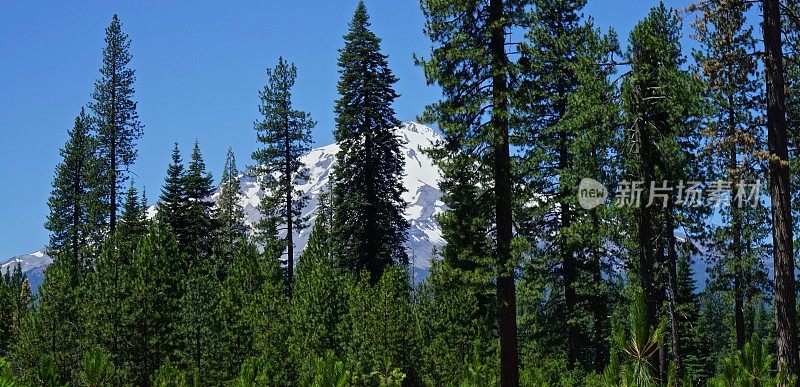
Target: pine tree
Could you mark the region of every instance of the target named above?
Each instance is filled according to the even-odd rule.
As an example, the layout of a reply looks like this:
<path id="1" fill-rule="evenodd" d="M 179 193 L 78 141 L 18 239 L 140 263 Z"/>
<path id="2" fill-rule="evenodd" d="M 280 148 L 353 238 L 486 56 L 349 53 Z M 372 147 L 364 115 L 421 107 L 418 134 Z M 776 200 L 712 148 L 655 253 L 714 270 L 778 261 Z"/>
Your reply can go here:
<path id="1" fill-rule="evenodd" d="M 183 162 L 176 142 L 172 152 L 172 160 L 167 170 L 167 176 L 159 199 L 157 217 L 158 221 L 171 227 L 173 233 L 179 241 L 179 245 L 183 248 L 187 242 L 189 237 L 186 223 L 187 213 L 186 209 L 188 200 L 184 185 L 185 172 Z"/>
<path id="2" fill-rule="evenodd" d="M 292 366 L 290 362 L 289 349 L 284 338 L 289 336 L 290 328 L 288 323 L 289 313 L 288 301 L 285 295 L 285 282 L 277 260 L 273 256 L 266 253 L 260 253 L 251 245 L 248 255 L 253 257 L 252 261 L 257 263 L 263 280 L 257 290 L 252 293 L 252 302 L 248 303 L 243 310 L 245 320 L 253 333 L 253 347 L 260 361 L 260 367 L 263 374 L 269 376 L 268 385 L 285 385 L 290 384 Z"/>
<path id="3" fill-rule="evenodd" d="M 762 182 L 763 162 L 760 157 L 763 153 L 764 132 L 761 126 L 764 99 L 757 59 L 754 55 L 757 43 L 751 26 L 747 26 L 746 15 L 752 4 L 741 2 L 712 1 L 703 3 L 701 16 L 695 24 L 703 50 L 695 53 L 695 58 L 702 67 L 707 86 L 707 101 L 713 112 L 704 132 L 708 142 L 704 150 L 710 159 L 711 177 L 732 183 L 732 203 L 721 211 L 726 224 L 712 233 L 718 252 L 715 286 L 731 290 L 734 301 L 733 309 L 737 348 L 741 349 L 752 333 L 753 326 L 746 326 L 745 313 L 753 314 L 752 305 L 746 298 L 752 298 L 759 289 L 758 279 L 766 274 L 760 268 L 762 255 L 766 252 L 766 239 L 768 231 L 768 213 L 758 197 L 756 204 L 735 199 L 749 194 L 739 189 L 748 187 L 742 183 Z M 753 244 L 765 246 L 752 250 Z"/>
<path id="4" fill-rule="evenodd" d="M 125 309 L 125 302 L 130 296 L 131 260 L 134 256 L 128 247 L 123 248 L 123 244 L 117 241 L 121 234 L 117 233 L 104 242 L 95 261 L 94 269 L 84 280 L 76 306 L 80 307 L 80 327 L 85 330 L 87 343 L 91 346 L 97 345 L 108 351 L 113 365 L 115 383 L 123 383 L 127 381 L 130 375 L 126 358 L 129 353 L 132 332 L 128 330 L 128 316 Z"/>
<path id="5" fill-rule="evenodd" d="M 183 368 L 190 371 L 192 382 L 196 385 L 203 385 L 219 383 L 214 376 L 215 367 L 225 365 L 213 363 L 215 345 L 220 342 L 220 330 L 218 310 L 219 294 L 218 269 L 210 259 L 204 259 L 190 265 L 181 286 L 180 309 L 180 321 L 177 328 L 177 356 Z"/>
<path id="6" fill-rule="evenodd" d="M 19 335 L 19 339 L 12 349 L 12 361 L 23 382 L 33 385 L 41 383 L 38 379 L 40 365 L 48 363 L 53 367 L 52 376 L 64 381 L 77 380 L 77 372 L 81 355 L 81 344 L 84 334 L 82 327 L 80 307 L 81 271 L 76 262 L 68 259 L 57 259 L 45 269 L 45 279 L 39 289 L 37 302 L 33 311 L 23 320 Z"/>
<path id="7" fill-rule="evenodd" d="M 248 227 L 244 222 L 245 216 L 241 203 L 242 198 L 239 173 L 233 151 L 229 148 L 219 187 L 219 196 L 215 206 L 217 206 L 215 216 L 218 222 L 219 228 L 219 237 L 221 240 L 222 249 L 225 256 L 232 259 L 236 244 L 247 237 Z"/>
<path id="8" fill-rule="evenodd" d="M 487 2 L 425 0 L 420 3 L 427 20 L 425 30 L 433 45 L 430 60 L 419 60 L 430 84 L 436 83 L 442 88 L 444 99 L 428 108 L 425 115 L 426 121 L 436 121 L 444 132 L 448 149 L 456 150 L 455 159 L 472 158 L 482 181 L 487 181 L 477 201 L 467 202 L 462 205 L 481 210 L 484 224 L 494 224 L 493 233 L 497 294 L 498 328 L 500 347 L 500 385 L 510 386 L 519 384 L 515 282 L 514 284 L 515 260 L 512 253 L 514 190 L 515 183 L 510 150 L 510 139 L 514 133 L 511 99 L 512 80 L 516 78 L 517 69 L 507 51 L 509 31 L 525 26 L 525 16 L 532 1 L 515 1 L 491 0 Z M 447 166 L 454 160 L 446 156 L 436 161 L 448 180 L 453 170 Z"/>
<path id="9" fill-rule="evenodd" d="M 762 26 L 764 49 L 763 61 L 766 88 L 767 136 L 767 146 L 769 154 L 769 174 L 771 207 L 772 211 L 775 303 L 778 364 L 785 366 L 790 375 L 798 376 L 800 372 L 800 356 L 798 352 L 795 271 L 793 243 L 793 228 L 791 208 L 791 196 L 788 146 L 787 113 L 785 90 L 785 70 L 783 62 L 783 46 L 781 4 L 780 0 L 762 0 L 763 21 Z"/>
<path id="10" fill-rule="evenodd" d="M 83 109 L 75 120 L 74 128 L 69 133 L 69 140 L 60 152 L 63 160 L 56 168 L 56 175 L 52 184 L 53 188 L 48 204 L 50 210 L 45 227 L 51 232 L 49 246 L 50 253 L 60 258 L 72 260 L 82 267 L 87 268 L 91 263 L 86 251 L 92 242 L 97 242 L 98 230 L 96 191 L 98 164 L 95 154 L 95 142 L 90 133 L 90 121 Z"/>
<path id="11" fill-rule="evenodd" d="M 150 377 L 166 359 L 171 358 L 175 349 L 175 330 L 180 318 L 178 303 L 180 292 L 181 255 L 175 238 L 166 225 L 149 225 L 145 233 L 138 242 L 131 264 L 130 277 L 126 279 L 130 285 L 130 294 L 124 301 L 124 310 L 127 317 L 127 329 L 132 333 L 130 337 L 130 349 L 126 354 L 126 359 L 130 364 L 134 383 L 138 385 L 147 385 Z"/>
<path id="12" fill-rule="evenodd" d="M 404 268 L 396 266 L 387 268 L 379 282 L 373 287 L 365 276 L 357 280 L 349 290 L 349 311 L 346 322 L 350 332 L 347 344 L 347 355 L 351 369 L 358 369 L 368 372 L 377 371 L 384 375 L 396 368 L 400 369 L 412 383 L 417 379 L 414 373 L 417 368 L 416 356 L 418 343 L 411 307 L 409 280 Z"/>
<path id="13" fill-rule="evenodd" d="M 347 289 L 351 280 L 349 275 L 336 266 L 332 252 L 330 221 L 326 204 L 327 198 L 323 196 L 320 200 L 321 205 L 306 246 L 298 263 L 296 279 L 293 285 L 292 298 L 290 302 L 290 324 L 292 331 L 289 341 L 290 351 L 300 373 L 312 372 L 315 360 L 325 355 L 328 350 L 342 355 L 347 335 L 345 331 L 345 322 L 348 298 Z"/>
<path id="14" fill-rule="evenodd" d="M 496 322 L 487 318 L 487 314 L 484 295 L 465 285 L 476 273 L 455 269 L 445 261 L 437 260 L 432 262 L 430 273 L 415 292 L 414 310 L 420 333 L 421 371 L 437 385 L 445 385 L 462 379 L 465 375 L 464 355 L 474 352 L 476 348 L 487 364 L 496 365 L 498 358 L 495 334 Z M 478 283 L 483 283 L 482 277 Z"/>
<path id="15" fill-rule="evenodd" d="M 340 147 L 334 172 L 333 199 L 333 233 L 341 265 L 357 273 L 366 268 L 374 284 L 380 279 L 384 270 L 393 264 L 409 264 L 404 244 L 409 223 L 403 218 L 405 204 L 401 196 L 404 191 L 401 180 L 404 164 L 400 149 L 400 141 L 395 131 L 400 124 L 391 105 L 398 96 L 392 86 L 398 81 L 388 66 L 387 56 L 381 53 L 380 40 L 370 29 L 369 15 L 362 0 L 354 13 L 338 62 L 340 77 L 338 84 L 339 99 L 335 103 L 336 122 L 335 137 Z"/>
<path id="16" fill-rule="evenodd" d="M 710 343 L 699 328 L 700 320 L 700 300 L 697 294 L 692 266 L 693 262 L 690 254 L 681 254 L 677 263 L 677 284 L 676 295 L 677 309 L 679 336 L 681 340 L 680 347 L 684 352 L 683 364 L 685 368 L 685 375 L 698 384 L 711 376 L 707 371 L 713 367 L 714 363 L 711 357 L 711 348 Z"/>
<path id="17" fill-rule="evenodd" d="M 220 345 L 216 347 L 215 359 L 219 364 L 219 380 L 231 380 L 238 374 L 240 365 L 248 358 L 258 354 L 254 346 L 255 326 L 249 314 L 255 307 L 257 298 L 256 294 L 260 291 L 266 279 L 260 263 L 261 258 L 255 245 L 241 240 L 234 245 L 234 254 L 228 270 L 228 275 L 221 283 L 218 308 L 217 312 L 221 320 Z"/>
<path id="18" fill-rule="evenodd" d="M 209 200 L 214 190 L 212 175 L 206 171 L 206 166 L 201 153 L 198 142 L 195 142 L 192 152 L 190 161 L 182 180 L 183 191 L 185 195 L 186 216 L 185 220 L 185 240 L 179 242 L 183 243 L 180 247 L 184 249 L 191 263 L 194 263 L 211 255 L 213 236 L 216 229 L 216 221 L 213 216 L 213 203 Z"/>
<path id="19" fill-rule="evenodd" d="M 33 306 L 34 299 L 27 276 L 23 274 L 21 265 L 18 263 L 13 269 L 7 268 L 5 272 L 0 269 L 0 299 L 5 300 L 0 307 L 0 357 L 7 356 L 11 349 L 18 339 L 22 323 L 29 315 Z"/>
<path id="20" fill-rule="evenodd" d="M 675 233 L 678 226 L 687 223 L 683 228 L 690 230 L 700 214 L 682 211 L 678 206 L 677 200 L 670 191 L 665 203 L 656 199 L 648 206 L 650 199 L 657 198 L 657 190 L 665 180 L 673 189 L 682 181 L 701 181 L 697 158 L 698 133 L 696 132 L 697 118 L 700 114 L 699 85 L 682 66 L 686 62 L 679 43 L 681 26 L 680 18 L 663 4 L 651 9 L 647 17 L 636 26 L 630 35 L 630 47 L 627 55 L 633 69 L 623 84 L 622 97 L 626 118 L 626 153 L 625 178 L 631 182 L 641 182 L 641 202 L 635 210 L 638 230 L 629 230 L 635 236 L 639 258 L 637 265 L 639 282 L 643 291 L 647 324 L 657 326 L 659 322 L 658 308 L 662 301 L 667 301 L 667 314 L 669 318 L 672 355 L 678 377 L 682 376 L 680 340 L 676 314 L 677 302 L 677 257 L 678 241 Z M 667 370 L 665 352 L 661 351 L 658 379 L 665 381 Z M 666 278 L 658 276 L 655 268 L 663 265 Z M 665 288 L 658 287 L 658 283 L 666 283 Z M 690 206 L 687 211 L 698 212 Z"/>
<path id="21" fill-rule="evenodd" d="M 603 276 L 603 266 L 608 264 L 608 259 L 603 260 L 601 232 L 585 232 L 604 219 L 598 219 L 599 211 L 581 211 L 576 204 L 578 182 L 586 176 L 610 183 L 609 171 L 613 171 L 613 148 L 615 144 L 616 106 L 612 103 L 614 91 L 609 78 L 614 71 L 613 56 L 619 49 L 614 33 L 603 36 L 595 28 L 591 19 L 584 19 L 581 13 L 586 0 L 560 0 L 556 1 L 535 1 L 526 43 L 521 47 L 523 80 L 515 102 L 523 112 L 526 154 L 525 161 L 531 171 L 524 176 L 530 188 L 530 200 L 548 199 L 531 208 L 527 230 L 537 251 L 533 260 L 551 262 L 561 267 L 557 282 L 563 284 L 564 318 L 568 329 L 562 330 L 566 346 L 567 370 L 578 365 L 587 370 L 590 362 L 595 362 L 595 369 L 602 370 L 606 350 L 590 344 L 602 334 L 605 315 L 603 303 L 593 299 L 603 284 L 590 282 Z M 542 233 L 554 233 L 556 237 L 549 240 L 539 240 Z M 579 311 L 596 309 L 594 315 L 582 315 Z M 588 332 L 590 320 L 599 332 Z"/>
<path id="22" fill-rule="evenodd" d="M 277 64 L 273 69 L 267 69 L 268 82 L 260 93 L 261 103 L 259 110 L 264 119 L 255 123 L 258 141 L 264 147 L 255 151 L 251 156 L 256 163 L 251 172 L 261 179 L 262 187 L 266 193 L 261 202 L 260 207 L 262 219 L 257 229 L 268 238 L 276 238 L 279 230 L 286 235 L 280 239 L 280 252 L 286 251 L 286 283 L 287 295 L 290 290 L 294 269 L 294 234 L 305 228 L 305 219 L 301 214 L 307 199 L 297 188 L 298 183 L 308 178 L 300 158 L 310 150 L 311 137 L 309 132 L 316 124 L 307 113 L 293 108 L 291 92 L 297 77 L 297 68 L 280 57 Z"/>
<path id="23" fill-rule="evenodd" d="M 129 257 L 125 260 L 130 260 L 136 246 L 140 239 L 147 231 L 147 209 L 145 205 L 146 199 L 144 196 L 140 197 L 137 189 L 131 184 L 126 193 L 118 228 L 118 240 L 120 244 L 120 249 L 122 253 L 129 254 Z"/>
<path id="24" fill-rule="evenodd" d="M 122 30 L 121 22 L 115 13 L 110 24 L 106 29 L 105 46 L 103 53 L 103 65 L 100 70 L 100 77 L 95 83 L 95 89 L 92 94 L 93 101 L 88 105 L 92 110 L 99 154 L 103 162 L 100 175 L 100 185 L 107 208 L 103 213 L 108 223 L 109 231 L 113 233 L 116 227 L 119 203 L 122 198 L 119 193 L 127 177 L 128 169 L 135 161 L 137 154 L 135 144 L 142 134 L 142 126 L 139 121 L 136 102 L 133 98 L 134 92 L 135 72 L 129 65 L 132 58 L 130 51 L 130 39 Z"/>
<path id="25" fill-rule="evenodd" d="M 184 253 L 187 260 L 181 286 L 180 299 L 181 321 L 178 327 L 178 356 L 185 368 L 192 371 L 193 383 L 205 384 L 215 382 L 211 360 L 214 344 L 218 337 L 218 315 L 214 313 L 217 309 L 220 275 L 222 262 L 213 255 L 213 237 L 216 232 L 216 221 L 213 217 L 213 203 L 209 200 L 213 190 L 213 177 L 207 171 L 198 143 L 195 142 L 189 164 L 181 179 L 181 190 L 185 195 L 183 224 L 180 228 L 186 232 L 184 241 L 179 240 L 179 249 Z"/>

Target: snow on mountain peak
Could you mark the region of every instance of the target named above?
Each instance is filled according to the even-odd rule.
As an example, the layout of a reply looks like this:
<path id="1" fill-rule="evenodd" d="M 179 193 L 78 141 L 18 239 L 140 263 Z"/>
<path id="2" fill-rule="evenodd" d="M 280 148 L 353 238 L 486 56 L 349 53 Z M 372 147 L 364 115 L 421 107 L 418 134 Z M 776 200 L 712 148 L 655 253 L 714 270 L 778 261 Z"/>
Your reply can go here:
<path id="1" fill-rule="evenodd" d="M 441 193 L 438 188 L 438 182 L 441 178 L 440 172 L 428 155 L 423 150 L 431 147 L 441 138 L 432 128 L 416 123 L 404 123 L 396 132 L 401 141 L 401 151 L 405 160 L 405 174 L 402 181 L 407 191 L 401 196 L 408 204 L 404 217 L 411 223 L 408 233 L 407 250 L 413 266 L 420 268 L 428 268 L 435 248 L 441 247 L 444 243 L 441 230 L 433 217 L 444 210 L 444 203 L 440 201 Z M 306 244 L 316 215 L 319 195 L 328 189 L 328 185 L 336 160 L 336 155 L 340 149 L 336 143 L 315 148 L 300 159 L 308 170 L 309 178 L 297 187 L 310 198 L 303 210 L 303 215 L 309 217 L 308 227 L 295 233 L 296 253 L 298 257 Z M 246 215 L 246 223 L 251 226 L 259 220 L 258 204 L 263 193 L 255 179 L 246 175 L 241 178 L 242 205 Z M 216 199 L 218 192 L 211 198 Z"/>
<path id="2" fill-rule="evenodd" d="M 419 123 L 409 122 L 396 129 L 401 141 L 401 150 L 405 163 L 405 174 L 402 179 L 406 192 L 401 196 L 407 203 L 405 217 L 410 223 L 407 242 L 407 253 L 416 272 L 424 273 L 430 265 L 434 249 L 439 248 L 444 244 L 441 230 L 435 219 L 435 215 L 444 211 L 445 205 L 440 199 L 441 195 L 437 184 L 441 178 L 439 170 L 424 150 L 433 146 L 441 137 L 432 129 Z M 295 234 L 296 253 L 299 257 L 307 242 L 316 214 L 319 195 L 327 189 L 339 149 L 337 143 L 315 148 L 301 158 L 309 173 L 309 178 L 298 187 L 303 192 L 310 197 L 302 213 L 309 217 L 308 227 Z M 16 257 L 0 262 L 0 272 L 12 270 L 18 263 L 31 279 L 35 290 L 42 279 L 44 268 L 52 262 L 52 258 L 46 255 L 44 249 Z M 251 226 L 261 218 L 257 207 L 264 194 L 256 180 L 244 174 L 239 185 L 243 196 L 241 201 L 245 214 L 245 223 Z M 157 213 L 157 205 L 148 207 L 148 217 L 152 218 Z M 215 202 L 219 195 L 217 190 L 210 199 Z"/>

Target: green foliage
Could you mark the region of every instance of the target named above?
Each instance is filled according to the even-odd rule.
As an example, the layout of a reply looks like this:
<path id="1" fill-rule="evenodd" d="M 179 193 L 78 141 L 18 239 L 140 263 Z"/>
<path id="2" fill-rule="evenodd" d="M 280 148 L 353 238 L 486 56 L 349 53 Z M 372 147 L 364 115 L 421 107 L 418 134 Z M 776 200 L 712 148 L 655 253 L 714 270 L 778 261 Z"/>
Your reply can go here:
<path id="1" fill-rule="evenodd" d="M 363 273 L 361 278 L 350 288 L 349 310 L 347 325 L 350 331 L 346 351 L 349 364 L 353 369 L 374 370 L 391 370 L 397 368 L 409 377 L 412 382 L 418 377 L 414 372 L 417 367 L 416 349 L 418 344 L 418 334 L 413 318 L 408 276 L 404 269 L 399 267 L 391 267 L 385 271 L 379 282 L 375 286 L 369 284 L 367 273 Z"/>
<path id="2" fill-rule="evenodd" d="M 261 242 L 280 252 L 287 251 L 286 268 L 286 293 L 290 293 L 295 262 L 294 235 L 305 227 L 306 220 L 302 215 L 303 208 L 308 199 L 296 186 L 308 178 L 307 171 L 299 159 L 310 150 L 311 138 L 310 131 L 316 124 L 308 113 L 292 108 L 292 92 L 297 76 L 297 68 L 280 57 L 275 68 L 267 70 L 267 83 L 259 94 L 261 101 L 259 110 L 264 119 L 255 123 L 255 128 L 261 148 L 253 152 L 252 157 L 256 164 L 251 169 L 251 174 L 258 178 L 265 195 L 261 199 L 259 206 L 261 218 L 256 228 L 261 237 Z M 278 229 L 285 229 L 285 237 L 279 237 Z"/>
<path id="3" fill-rule="evenodd" d="M 85 353 L 81 362 L 81 370 L 79 379 L 82 386 L 91 387 L 104 387 L 113 385 L 113 378 L 114 368 L 109 359 L 109 354 L 102 348 L 95 346 L 90 349 Z"/>
<path id="4" fill-rule="evenodd" d="M 315 359 L 313 365 L 313 372 L 303 373 L 300 384 L 305 386 L 314 387 L 345 387 L 353 385 L 354 376 L 352 372 L 346 369 L 344 361 L 337 359 L 333 351 L 328 350 L 321 356 Z"/>
<path id="5" fill-rule="evenodd" d="M 40 359 L 36 373 L 36 384 L 46 387 L 58 387 L 65 386 L 68 384 L 62 382 L 59 373 L 55 359 L 50 355 L 44 355 Z"/>
<path id="6" fill-rule="evenodd" d="M 240 202 L 242 197 L 239 173 L 233 151 L 230 147 L 227 153 L 219 188 L 219 197 L 216 204 L 216 211 L 215 216 L 219 224 L 219 238 L 223 241 L 216 246 L 222 248 L 221 254 L 225 260 L 232 261 L 237 243 L 243 240 L 247 237 L 248 227 L 244 224 L 245 214 Z"/>
<path id="7" fill-rule="evenodd" d="M 187 381 L 186 373 L 175 367 L 168 360 L 163 364 L 161 365 L 152 378 L 152 385 L 155 387 L 188 387 L 189 385 Z"/>
<path id="8" fill-rule="evenodd" d="M 290 350 L 300 373 L 310 372 L 315 360 L 330 350 L 341 354 L 348 335 L 346 324 L 346 318 L 349 296 L 348 291 L 351 287 L 352 276 L 336 266 L 332 254 L 330 227 L 327 214 L 320 210 L 299 264 L 290 302 L 290 325 L 292 330 L 289 339 Z"/>
<path id="9" fill-rule="evenodd" d="M 643 294 L 640 288 L 631 288 L 628 314 L 625 325 L 621 324 L 618 320 L 614 320 L 612 338 L 615 350 L 612 354 L 612 360 L 604 376 L 607 381 L 619 382 L 623 385 L 632 385 L 643 386 L 656 385 L 656 379 L 652 372 L 654 368 L 653 356 L 657 354 L 659 348 L 663 343 L 663 337 L 666 326 L 664 319 L 656 328 L 649 324 L 647 320 Z M 617 353 L 625 356 L 625 360 L 619 359 Z"/>
<path id="10" fill-rule="evenodd" d="M 750 339 L 740 351 L 724 359 L 721 364 L 719 374 L 709 380 L 709 385 L 722 387 L 733 386 L 753 387 L 779 385 L 795 385 L 796 376 L 789 377 L 782 367 L 777 374 L 773 376 L 771 371 L 774 360 L 773 356 L 768 353 L 768 348 L 754 333 Z"/>
<path id="11" fill-rule="evenodd" d="M 50 240 L 48 246 L 50 253 L 65 259 L 75 260 L 84 268 L 90 264 L 86 251 L 93 242 L 98 242 L 100 237 L 100 222 L 99 213 L 101 204 L 98 187 L 98 177 L 101 165 L 95 153 L 97 142 L 91 135 L 91 121 L 82 108 L 80 113 L 75 119 L 73 129 L 69 131 L 69 139 L 60 152 L 63 159 L 56 169 L 48 204 L 49 210 L 45 226 L 50 232 Z"/>
<path id="12" fill-rule="evenodd" d="M 17 385 L 11 371 L 11 365 L 2 357 L 0 357 L 0 387 L 14 387 Z"/>
<path id="13" fill-rule="evenodd" d="M 239 387 L 255 387 L 269 384 L 269 377 L 264 374 L 264 370 L 261 366 L 261 359 L 254 357 L 250 357 L 243 362 L 238 377 L 234 380 L 233 385 Z"/>
<path id="14" fill-rule="evenodd" d="M 380 39 L 371 31 L 369 18 L 365 5 L 360 1 L 354 14 L 338 61 L 340 77 L 337 88 L 340 96 L 335 102 L 336 126 L 334 134 L 340 149 L 333 175 L 333 232 L 339 264 L 355 273 L 365 270 L 369 272 L 372 284 L 377 283 L 384 271 L 393 265 L 405 265 L 409 261 L 404 244 L 409 223 L 402 217 L 406 204 L 400 196 L 405 190 L 401 181 L 404 169 L 403 157 L 400 151 L 400 140 L 395 131 L 400 124 L 392 105 L 398 95 L 393 88 L 397 80 L 388 66 L 387 56 L 381 52 Z"/>
<path id="15" fill-rule="evenodd" d="M 497 351 L 494 333 L 494 323 L 490 312 L 482 309 L 490 304 L 470 287 L 470 279 L 442 261 L 435 261 L 432 265 L 430 274 L 415 293 L 415 304 L 414 311 L 420 334 L 421 367 L 426 378 L 430 379 L 430 383 L 438 385 L 450 383 L 462 379 L 464 370 L 465 354 L 480 353 L 489 362 L 497 361 Z"/>
<path id="16" fill-rule="evenodd" d="M 122 199 L 122 186 L 127 179 L 127 174 L 137 155 L 135 144 L 143 132 L 137 111 L 137 102 L 133 99 L 134 93 L 135 72 L 129 65 L 132 58 L 130 51 L 130 39 L 122 30 L 122 24 L 115 13 L 105 32 L 105 46 L 103 50 L 103 63 L 100 69 L 100 76 L 96 81 L 89 107 L 93 114 L 93 128 L 97 142 L 97 151 L 102 161 L 102 167 L 98 176 L 103 208 L 98 208 L 101 220 L 109 222 L 110 230 L 114 232 L 118 207 Z"/>
<path id="17" fill-rule="evenodd" d="M 179 320 L 178 297 L 180 293 L 180 276 L 176 275 L 183 270 L 181 262 L 182 256 L 179 251 L 177 242 L 169 227 L 162 224 L 148 226 L 147 233 L 139 240 L 133 255 L 129 275 L 126 279 L 126 286 L 130 289 L 128 294 L 123 301 L 124 312 L 127 317 L 125 328 L 131 334 L 128 340 L 129 348 L 124 354 L 137 384 L 146 384 L 150 377 L 156 370 L 176 348 L 175 331 Z"/>

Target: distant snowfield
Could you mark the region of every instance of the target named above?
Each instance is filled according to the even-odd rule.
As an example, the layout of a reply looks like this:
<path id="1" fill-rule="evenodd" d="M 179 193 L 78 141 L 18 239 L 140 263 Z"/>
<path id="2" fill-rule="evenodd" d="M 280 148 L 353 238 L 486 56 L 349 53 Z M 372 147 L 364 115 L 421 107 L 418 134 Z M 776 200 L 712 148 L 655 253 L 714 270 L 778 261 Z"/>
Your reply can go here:
<path id="1" fill-rule="evenodd" d="M 398 128 L 397 133 L 401 140 L 401 149 L 405 163 L 405 174 L 402 181 L 407 191 L 401 196 L 408 204 L 405 215 L 410 224 L 406 246 L 415 273 L 425 274 L 430 265 L 434 250 L 442 247 L 445 243 L 439 226 L 434 217 L 445 209 L 438 186 L 441 175 L 439 170 L 423 150 L 432 147 L 435 142 L 441 138 L 433 129 L 417 123 L 409 122 Z M 314 221 L 316 217 L 319 195 L 327 190 L 339 148 L 338 144 L 332 144 L 312 150 L 300 159 L 308 170 L 309 179 L 297 187 L 309 198 L 302 215 L 309 217 L 308 227 L 295 233 L 296 257 L 305 247 Z M 245 213 L 245 223 L 251 226 L 260 219 L 258 204 L 264 193 L 260 188 L 256 180 L 248 176 L 242 176 L 240 189 L 243 195 L 241 203 Z M 37 286 L 41 279 L 41 271 L 53 261 L 41 249 L 32 253 L 16 257 L 0 262 L 0 270 L 4 272 L 19 262 L 24 272 L 37 276 Z M 156 212 L 156 206 L 151 206 L 148 210 L 148 214 L 151 218 Z M 210 199 L 215 202 L 219 196 L 218 190 Z"/>

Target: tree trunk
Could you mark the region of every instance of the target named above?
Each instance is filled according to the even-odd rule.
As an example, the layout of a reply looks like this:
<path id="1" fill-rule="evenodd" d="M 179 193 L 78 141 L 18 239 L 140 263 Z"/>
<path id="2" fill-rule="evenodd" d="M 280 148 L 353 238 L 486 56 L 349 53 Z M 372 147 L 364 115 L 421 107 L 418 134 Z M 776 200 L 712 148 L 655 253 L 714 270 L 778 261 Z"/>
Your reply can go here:
<path id="1" fill-rule="evenodd" d="M 744 268 L 742 260 L 742 222 L 740 209 L 735 201 L 732 201 L 730 206 L 731 212 L 731 221 L 732 243 L 731 254 L 733 273 L 734 315 L 734 321 L 737 349 L 743 349 L 746 339 L 746 333 L 743 309 L 743 282 Z M 734 184 L 734 189 L 731 196 L 735 198 L 737 194 L 735 184 L 740 178 L 736 172 L 738 170 L 737 149 L 735 142 L 729 151 L 728 160 L 728 168 L 733 171 L 730 175 L 730 179 Z M 736 132 L 735 111 L 733 110 L 734 102 L 733 95 L 728 95 L 728 113 L 729 136 L 735 136 Z"/>
<path id="2" fill-rule="evenodd" d="M 563 173 L 568 167 L 570 157 L 567 135 L 562 129 L 559 133 L 558 166 L 560 174 L 559 191 L 559 208 L 560 214 L 559 235 L 558 239 L 561 258 L 563 275 L 567 333 L 567 370 L 573 370 L 582 347 L 580 329 L 575 322 L 577 299 L 575 284 L 577 276 L 577 269 L 572 246 L 567 237 L 563 235 L 564 231 L 570 227 L 572 222 L 572 212 L 567 198 L 570 194 L 563 179 Z M 560 103 L 556 108 L 559 117 L 564 117 L 566 110 L 564 103 Z M 563 86 L 559 85 L 557 95 L 560 101 L 564 100 Z"/>
<path id="3" fill-rule="evenodd" d="M 519 386 L 515 282 L 515 271 L 511 255 L 512 227 L 512 203 L 511 165 L 509 143 L 508 94 L 506 73 L 508 64 L 505 49 L 505 40 L 504 7 L 503 0 L 490 0 L 488 24 L 491 30 L 490 42 L 492 77 L 492 145 L 494 153 L 494 177 L 496 201 L 495 206 L 496 230 L 498 321 L 500 348 L 500 385 L 506 387 Z"/>
<path id="4" fill-rule="evenodd" d="M 604 344 L 604 322 L 606 314 L 605 292 L 597 291 L 592 298 L 593 306 L 592 305 L 594 322 L 593 331 L 595 372 L 601 374 L 605 368 L 605 358 L 607 351 Z M 601 286 L 602 282 L 602 264 L 600 255 L 598 251 L 600 247 L 595 245 L 593 253 L 593 283 L 597 286 Z M 596 211 L 591 212 L 592 227 L 595 235 L 599 234 L 599 220 Z"/>
<path id="5" fill-rule="evenodd" d="M 671 340 L 673 360 L 675 365 L 676 377 L 680 379 L 682 372 L 682 365 L 680 345 L 680 333 L 677 326 L 677 259 L 675 229 L 674 210 L 671 198 L 666 214 L 667 218 L 668 247 L 667 256 L 668 292 L 667 291 L 671 334 Z"/>
<path id="6" fill-rule="evenodd" d="M 765 52 L 764 61 L 766 84 L 767 109 L 768 146 L 770 155 L 769 166 L 769 174 L 773 229 L 776 334 L 779 364 L 784 364 L 791 375 L 797 375 L 799 370 L 796 321 L 792 226 L 792 218 L 790 206 L 790 193 L 785 99 L 780 7 L 779 0 L 763 0 L 763 23 L 762 27 Z"/>
<path id="7" fill-rule="evenodd" d="M 286 284 L 285 293 L 287 297 L 291 297 L 292 291 L 291 287 L 293 278 L 294 268 L 294 244 L 293 242 L 294 222 L 292 210 L 293 206 L 293 201 L 292 168 L 291 164 L 292 156 L 290 136 L 290 124 L 287 116 L 285 124 L 284 153 L 285 164 L 284 177 L 284 188 L 286 191 L 285 203 L 287 211 L 287 232 L 286 236 L 287 250 L 287 261 Z M 287 107 L 287 115 L 289 109 Z"/>

